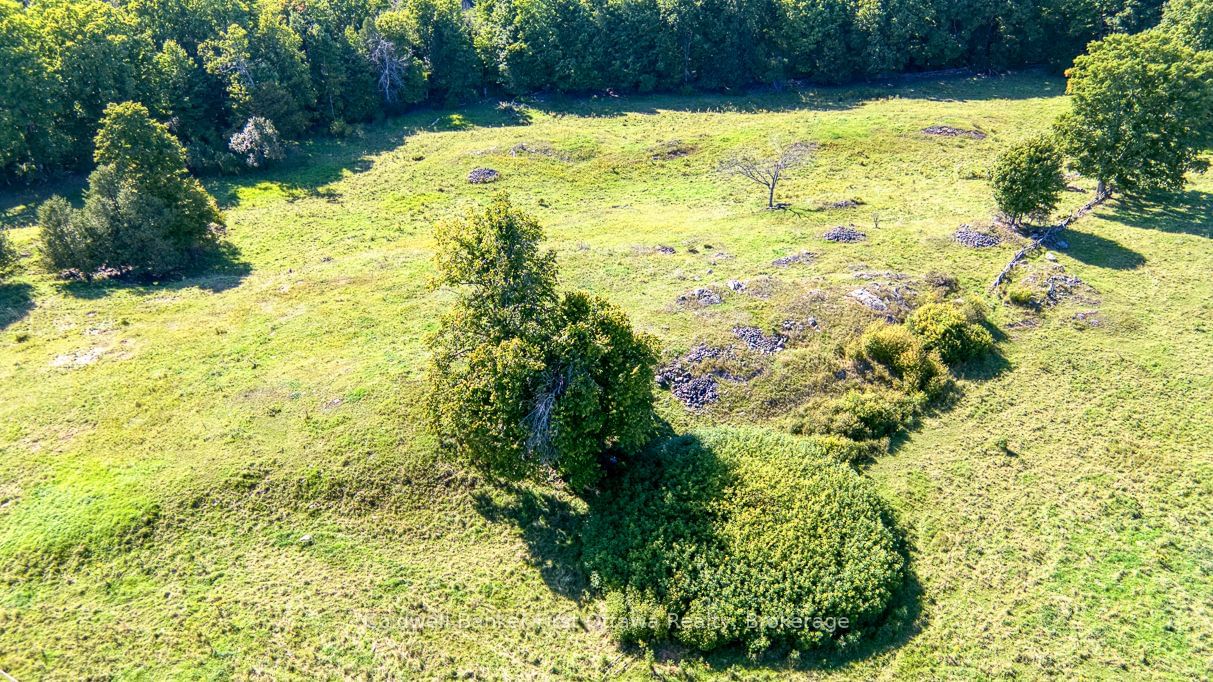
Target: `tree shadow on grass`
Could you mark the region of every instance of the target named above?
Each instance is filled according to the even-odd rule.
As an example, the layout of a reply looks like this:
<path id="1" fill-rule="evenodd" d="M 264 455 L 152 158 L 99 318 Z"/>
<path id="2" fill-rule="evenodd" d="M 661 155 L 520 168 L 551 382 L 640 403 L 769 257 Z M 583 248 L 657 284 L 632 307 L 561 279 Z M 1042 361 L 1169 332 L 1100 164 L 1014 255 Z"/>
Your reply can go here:
<path id="1" fill-rule="evenodd" d="M 1084 231 L 1077 227 L 1072 227 L 1065 231 L 1062 238 L 1068 241 L 1069 246 L 1065 253 L 1079 262 L 1089 265 L 1118 270 L 1133 270 L 1145 264 L 1145 257 L 1140 253 L 1104 237 Z"/>
<path id="2" fill-rule="evenodd" d="M 33 293 L 33 287 L 25 283 L 9 283 L 0 285 L 0 331 L 24 318 L 34 308 Z"/>
<path id="3" fill-rule="evenodd" d="M 238 287 L 251 272 L 251 265 L 240 259 L 239 250 L 231 243 L 224 242 L 202 253 L 191 268 L 184 272 L 156 281 L 120 278 L 109 278 L 90 281 L 73 280 L 62 285 L 62 290 L 74 297 L 84 299 L 99 299 L 116 290 L 133 291 L 142 294 L 151 294 L 167 290 L 171 291 L 196 288 L 212 293 L 220 293 Z"/>
<path id="4" fill-rule="evenodd" d="M 518 528 L 534 565 L 547 586 L 554 593 L 580 603 L 588 597 L 588 582 L 581 564 L 582 554 L 581 535 L 588 513 L 570 497 L 558 495 L 548 490 L 521 484 L 503 486 L 499 496 L 481 492 L 476 495 L 473 506 L 487 520 L 494 523 L 509 522 Z"/>
<path id="5" fill-rule="evenodd" d="M 1141 199 L 1121 199 L 1114 204 L 1110 212 L 1105 212 L 1107 219 L 1119 222 L 1127 226 L 1178 234 L 1187 234 L 1213 239 L 1213 193 L 1194 189 L 1184 191 L 1155 193 Z"/>
<path id="6" fill-rule="evenodd" d="M 986 76 L 949 71 L 901 75 L 841 85 L 821 85 L 798 81 L 783 84 L 748 87 L 726 92 L 699 92 L 692 95 L 676 94 L 626 94 L 614 96 L 563 94 L 544 94 L 520 98 L 528 107 L 549 114 L 601 118 L 617 117 L 632 114 L 652 115 L 664 111 L 696 113 L 775 113 L 799 111 L 846 111 L 870 101 L 891 98 L 952 102 L 1056 97 L 1064 93 L 1064 79 L 1045 76 L 1036 70 L 1005 76 Z"/>
<path id="7" fill-rule="evenodd" d="M 530 123 L 530 114 L 519 108 L 504 105 L 492 100 L 475 103 L 459 109 L 420 109 L 365 125 L 358 134 L 341 138 L 321 136 L 299 143 L 287 159 L 277 165 L 232 176 L 205 178 L 205 184 L 224 210 L 240 205 L 242 192 L 263 185 L 273 186 L 285 193 L 290 201 L 302 199 L 323 199 L 333 203 L 341 203 L 342 195 L 329 186 L 349 174 L 360 174 L 370 171 L 374 166 L 376 157 L 406 144 L 409 138 L 419 133 L 460 131 L 484 128 L 522 126 Z"/>

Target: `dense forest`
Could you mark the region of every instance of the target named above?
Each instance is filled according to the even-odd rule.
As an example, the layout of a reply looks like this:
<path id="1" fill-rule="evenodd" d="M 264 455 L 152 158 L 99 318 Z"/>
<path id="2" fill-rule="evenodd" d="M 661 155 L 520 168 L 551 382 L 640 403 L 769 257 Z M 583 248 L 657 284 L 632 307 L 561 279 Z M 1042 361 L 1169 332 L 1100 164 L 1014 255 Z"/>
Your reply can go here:
<path id="1" fill-rule="evenodd" d="M 140 101 L 181 140 L 191 169 L 229 171 L 262 162 L 279 151 L 278 140 L 297 139 L 313 130 L 345 135 L 352 125 L 426 102 L 450 106 L 492 92 L 724 89 L 798 79 L 834 84 L 880 74 L 954 67 L 997 70 L 1033 63 L 1065 68 L 1093 40 L 1118 32 L 1131 33 L 1158 23 L 1163 13 L 1161 0 L 483 0 L 273 0 L 26 0 L 0 0 L 0 174 L 7 181 L 39 179 L 54 171 L 84 169 L 91 165 L 93 139 L 107 103 Z"/>

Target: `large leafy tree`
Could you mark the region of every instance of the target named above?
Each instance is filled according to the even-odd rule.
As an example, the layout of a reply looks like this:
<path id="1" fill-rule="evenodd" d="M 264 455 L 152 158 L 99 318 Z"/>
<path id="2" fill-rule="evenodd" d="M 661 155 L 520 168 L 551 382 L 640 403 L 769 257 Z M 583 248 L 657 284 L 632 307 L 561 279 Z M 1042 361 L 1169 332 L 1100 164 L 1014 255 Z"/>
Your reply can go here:
<path id="1" fill-rule="evenodd" d="M 546 466 L 558 471 L 575 487 L 591 486 L 602 474 L 598 455 L 611 448 L 628 455 L 642 446 L 652 430 L 654 344 L 648 337 L 634 333 L 625 315 L 602 300 L 579 293 L 561 295 L 556 292 L 556 269 L 553 254 L 539 252 L 542 231 L 535 220 L 511 206 L 505 198 L 496 198 L 487 209 L 438 227 L 437 284 L 456 287 L 461 295 L 431 341 L 429 416 L 443 447 L 495 473 L 519 478 Z"/>
<path id="2" fill-rule="evenodd" d="M 1165 29 L 1173 33 L 1187 45 L 1196 50 L 1213 50 L 1213 0 L 1170 0 L 1167 4 L 1162 22 Z"/>
<path id="3" fill-rule="evenodd" d="M 1088 54 L 1078 58 L 1067 76 L 1074 109 L 1059 120 L 1058 130 L 1065 149 L 1074 159 L 1079 171 L 1098 179 L 1101 196 L 1115 189 L 1131 193 L 1182 187 L 1187 172 L 1204 167 L 1199 154 L 1213 142 L 1213 136 L 1213 53 L 1194 51 L 1160 31 L 1154 30 L 1135 35 L 1114 35 L 1092 44 Z"/>
<path id="4" fill-rule="evenodd" d="M 200 248 L 210 241 L 222 219 L 214 200 L 186 170 L 184 150 L 164 125 L 153 120 L 144 104 L 129 102 L 111 105 L 105 110 L 95 144 L 96 169 L 90 176 L 83 209 L 74 212 L 62 198 L 54 197 L 39 210 L 44 260 L 54 271 L 73 270 L 88 278 L 101 269 L 142 277 L 161 276 L 188 266 Z"/>
<path id="5" fill-rule="evenodd" d="M 57 93 L 57 74 L 54 61 L 48 56 L 42 34 L 30 16 L 16 3 L 9 0 L 0 0 L 0 177 L 30 177 L 46 166 L 58 162 L 70 140 L 56 124 L 63 112 L 62 102 Z"/>
<path id="6" fill-rule="evenodd" d="M 145 33 L 129 13 L 101 0 L 56 0 L 32 5 L 28 11 L 45 33 L 46 44 L 52 48 L 55 71 L 58 77 L 57 95 L 61 100 L 62 116 L 55 125 L 72 139 L 71 161 L 78 165 L 86 164 L 91 154 L 90 145 L 103 110 L 110 103 L 132 100 L 141 101 L 147 97 L 151 61 L 154 50 Z"/>

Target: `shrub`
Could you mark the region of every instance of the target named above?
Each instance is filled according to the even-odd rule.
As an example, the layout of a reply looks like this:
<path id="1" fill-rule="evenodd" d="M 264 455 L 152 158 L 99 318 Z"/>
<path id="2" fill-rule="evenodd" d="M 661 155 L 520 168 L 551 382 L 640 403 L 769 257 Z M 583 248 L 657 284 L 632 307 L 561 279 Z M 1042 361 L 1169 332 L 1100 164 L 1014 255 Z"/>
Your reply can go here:
<path id="1" fill-rule="evenodd" d="M 16 254 L 9 241 L 7 234 L 4 230 L 0 230 L 0 274 L 5 271 L 16 261 Z"/>
<path id="2" fill-rule="evenodd" d="M 238 155 L 242 155 L 247 166 L 253 168 L 264 167 L 275 161 L 285 158 L 285 152 L 277 130 L 271 121 L 262 117 L 255 116 L 248 119 L 242 129 L 231 136 L 228 147 Z"/>
<path id="3" fill-rule="evenodd" d="M 877 322 L 868 327 L 851 349 L 852 357 L 872 364 L 873 368 L 886 372 L 894 386 L 909 393 L 920 392 L 930 399 L 940 396 L 950 383 L 947 371 L 938 353 L 929 351 L 920 339 L 902 325 Z"/>
<path id="4" fill-rule="evenodd" d="M 790 429 L 793 434 L 830 434 L 861 442 L 877 440 L 890 437 L 910 424 L 922 408 L 922 393 L 906 394 L 894 390 L 875 388 L 870 390 L 851 390 L 839 398 L 829 399 L 810 403 L 802 412 L 802 416 L 792 422 Z M 848 453 L 848 460 L 852 454 L 859 455 L 864 453 Z"/>
<path id="5" fill-rule="evenodd" d="M 829 457 L 815 442 L 759 429 L 712 429 L 664 441 L 636 460 L 619 480 L 611 482 L 596 501 L 583 540 L 587 567 L 593 583 L 605 592 L 612 633 L 625 642 L 653 642 L 669 637 L 702 651 L 743 643 L 753 655 L 775 645 L 805 650 L 827 644 L 833 635 L 862 632 L 877 624 L 904 577 L 905 561 L 883 505 L 864 477 Z M 847 620 L 831 633 L 828 618 Z"/>
<path id="6" fill-rule="evenodd" d="M 653 373 L 657 358 L 654 341 L 633 331 L 625 315 L 604 300 L 578 293 L 556 295 L 554 260 L 537 249 L 542 232 L 533 219 L 513 209 L 505 198 L 497 198 L 487 210 L 439 229 L 438 282 L 460 286 L 463 294 L 452 312 L 443 318 L 438 334 L 431 341 L 433 356 L 430 372 L 430 420 L 443 446 L 494 473 L 517 479 L 546 466 L 554 469 L 575 488 L 591 487 L 603 473 L 598 457 L 609 450 L 630 455 L 643 446 L 652 430 Z"/>
<path id="7" fill-rule="evenodd" d="M 1018 306 L 1029 307 L 1035 305 L 1034 292 L 1030 287 L 1020 284 L 1010 286 L 1007 290 L 1007 297 L 1010 302 Z"/>
<path id="8" fill-rule="evenodd" d="M 905 321 L 910 331 L 920 338 L 928 351 L 937 351 L 945 363 L 952 364 L 975 358 L 989 352 L 993 345 L 993 337 L 987 329 L 971 320 L 960 307 L 947 303 L 930 303 L 917 308 Z"/>
<path id="9" fill-rule="evenodd" d="M 1017 225 L 1027 216 L 1047 216 L 1057 205 L 1066 186 L 1062 170 L 1063 156 L 1051 136 L 1039 136 L 1013 146 L 1002 153 L 994 167 L 991 177 L 995 199 L 1001 211 Z"/>
<path id="10" fill-rule="evenodd" d="M 163 125 L 152 120 L 143 104 L 127 103 L 107 107 L 96 141 L 97 168 L 90 176 L 83 209 L 73 211 L 65 200 L 55 196 L 40 208 L 42 258 L 50 270 L 75 271 L 87 277 L 104 268 L 140 276 L 161 276 L 189 265 L 198 250 L 213 240 L 214 228 L 222 219 L 214 200 L 186 170 L 184 150 Z"/>

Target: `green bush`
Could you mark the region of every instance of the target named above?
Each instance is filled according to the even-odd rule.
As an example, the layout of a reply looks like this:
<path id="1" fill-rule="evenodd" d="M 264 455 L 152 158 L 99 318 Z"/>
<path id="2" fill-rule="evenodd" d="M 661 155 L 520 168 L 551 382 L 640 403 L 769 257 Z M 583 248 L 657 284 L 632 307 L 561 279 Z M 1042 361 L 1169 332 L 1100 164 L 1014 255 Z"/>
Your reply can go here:
<path id="1" fill-rule="evenodd" d="M 906 563 L 884 507 L 868 481 L 844 464 L 832 459 L 813 441 L 759 429 L 711 429 L 667 440 L 633 461 L 623 476 L 610 482 L 596 501 L 582 542 L 592 583 L 606 593 L 611 632 L 625 642 L 654 642 L 668 637 L 703 652 L 738 643 L 754 654 L 779 645 L 801 650 L 822 646 L 846 632 L 861 633 L 878 623 L 903 579 Z"/>
<path id="2" fill-rule="evenodd" d="M 802 412 L 803 416 L 793 421 L 790 428 L 793 434 L 832 434 L 859 442 L 872 441 L 890 437 L 910 425 L 922 408 L 922 393 L 907 394 L 895 390 L 874 388 L 869 390 L 852 390 L 840 397 L 811 403 Z"/>
<path id="3" fill-rule="evenodd" d="M 920 392 L 930 400 L 942 394 L 949 384 L 947 370 L 938 353 L 928 350 L 923 342 L 903 325 L 878 322 L 868 327 L 852 347 L 850 353 L 854 359 L 865 361 L 880 373 L 886 373 L 893 386 L 908 393 Z"/>
<path id="4" fill-rule="evenodd" d="M 991 177 L 995 199 L 1001 211 L 1017 225 L 1027 216 L 1047 216 L 1057 205 L 1066 186 L 1062 170 L 1063 156 L 1053 138 L 1049 136 L 1039 136 L 1013 146 L 1004 151 L 995 165 Z"/>
<path id="5" fill-rule="evenodd" d="M 1010 302 L 1018 306 L 1029 307 L 1033 306 L 1035 302 L 1034 297 L 1034 292 L 1030 287 L 1020 284 L 1009 286 L 1006 292 L 1007 298 Z"/>
<path id="6" fill-rule="evenodd" d="M 994 342 L 991 333 L 984 327 L 969 318 L 981 314 L 970 311 L 968 315 L 964 309 L 950 303 L 932 303 L 924 305 L 913 311 L 906 321 L 907 328 L 922 340 L 925 347 L 930 351 L 937 351 L 945 363 L 952 364 L 979 357 L 989 352 Z"/>
<path id="7" fill-rule="evenodd" d="M 9 241 L 7 234 L 4 230 L 0 230 L 0 274 L 4 273 L 16 260 L 16 254 Z"/>
<path id="8" fill-rule="evenodd" d="M 184 150 L 163 125 L 152 120 L 143 104 L 128 103 L 108 106 L 95 142 L 98 167 L 90 176 L 83 209 L 76 211 L 63 199 L 55 196 L 39 208 L 42 258 L 52 271 L 74 271 L 88 278 L 103 268 L 136 276 L 155 277 L 174 272 L 190 264 L 200 248 L 210 243 L 222 218 L 214 200 L 186 170 Z"/>
<path id="9" fill-rule="evenodd" d="M 485 210 L 439 228 L 436 283 L 457 286 L 463 294 L 431 342 L 429 419 L 444 447 L 486 469 L 513 479 L 550 466 L 577 489 L 593 485 L 602 474 L 598 456 L 611 449 L 629 455 L 644 445 L 652 430 L 653 377 L 657 356 L 653 339 L 635 333 L 625 315 L 602 299 L 578 293 L 560 295 L 555 292 L 556 272 L 552 255 L 538 252 L 542 231 L 534 219 L 516 210 L 501 196 Z"/>

